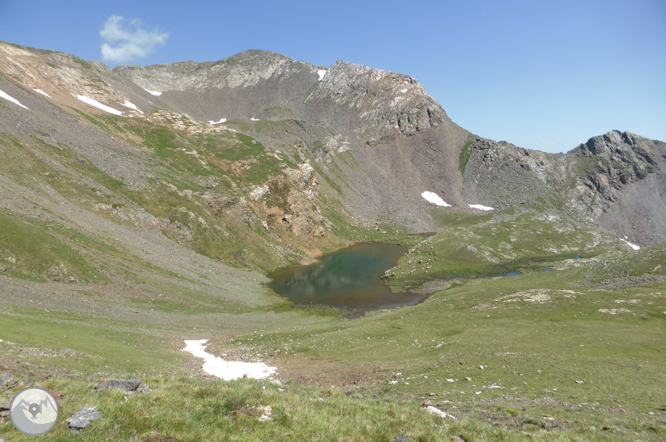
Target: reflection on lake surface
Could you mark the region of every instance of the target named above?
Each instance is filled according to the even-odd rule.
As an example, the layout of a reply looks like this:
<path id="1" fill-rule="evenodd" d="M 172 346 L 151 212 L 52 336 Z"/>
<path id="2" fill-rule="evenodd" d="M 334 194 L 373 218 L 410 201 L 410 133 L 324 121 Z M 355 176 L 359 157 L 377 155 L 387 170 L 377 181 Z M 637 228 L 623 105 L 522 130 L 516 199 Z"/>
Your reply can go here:
<path id="1" fill-rule="evenodd" d="M 401 305 L 414 305 L 421 301 L 426 295 L 409 293 L 392 293 L 381 279 L 384 271 L 396 265 L 399 257 L 408 251 L 406 247 L 388 244 L 361 244 L 323 256 L 314 264 L 280 271 L 269 275 L 273 280 L 269 285 L 274 291 L 298 304 L 318 304 L 350 309 L 372 310 L 395 307 Z"/>

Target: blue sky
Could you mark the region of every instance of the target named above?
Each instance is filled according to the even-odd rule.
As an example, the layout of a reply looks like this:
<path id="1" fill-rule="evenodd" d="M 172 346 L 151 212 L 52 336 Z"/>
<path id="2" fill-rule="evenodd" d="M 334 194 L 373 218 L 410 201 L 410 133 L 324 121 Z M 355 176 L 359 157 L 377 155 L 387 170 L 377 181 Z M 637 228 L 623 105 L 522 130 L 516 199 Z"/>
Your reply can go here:
<path id="1" fill-rule="evenodd" d="M 666 0 L 604 1 L 510 1 L 467 0 L 453 1 L 261 1 L 246 2 L 208 1 L 70 1 L 0 0 L 0 40 L 22 45 L 62 51 L 116 66 L 121 57 L 129 57 L 122 64 L 156 64 L 189 60 L 216 61 L 248 49 L 270 50 L 318 65 L 328 66 L 339 59 L 411 75 L 419 80 L 456 123 L 474 133 L 492 139 L 509 141 L 519 146 L 553 152 L 567 151 L 593 136 L 618 128 L 666 142 Z M 105 55 L 112 57 L 102 58 L 102 45 L 106 43 Z"/>

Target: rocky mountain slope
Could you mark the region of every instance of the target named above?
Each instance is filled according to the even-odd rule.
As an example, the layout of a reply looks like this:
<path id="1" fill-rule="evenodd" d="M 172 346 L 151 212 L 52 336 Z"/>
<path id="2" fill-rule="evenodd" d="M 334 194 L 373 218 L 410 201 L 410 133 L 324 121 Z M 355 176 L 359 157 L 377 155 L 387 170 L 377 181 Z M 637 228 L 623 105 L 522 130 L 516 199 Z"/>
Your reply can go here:
<path id="1" fill-rule="evenodd" d="M 65 226 L 73 223 L 97 238 L 101 223 L 129 227 L 147 243 L 164 236 L 173 244 L 233 266 L 266 270 L 297 263 L 358 240 L 379 239 L 402 232 L 436 231 L 442 228 L 433 214 L 444 209 L 483 213 L 469 205 L 489 206 L 499 210 L 524 204 L 540 206 L 577 222 L 592 222 L 634 244 L 647 245 L 663 241 L 666 235 L 664 159 L 666 144 L 627 133 L 611 132 L 564 154 L 547 154 L 476 137 L 452 122 L 439 104 L 412 77 L 339 61 L 326 68 L 265 51 L 248 51 L 217 62 L 187 62 L 156 66 L 121 66 L 115 69 L 66 54 L 0 43 L 0 88 L 8 98 L 0 100 L 0 141 L 6 160 L 1 164 L 2 205 L 10 216 L 21 216 L 29 225 L 42 218 Z M 426 191 L 434 192 L 453 208 L 440 209 L 420 196 Z M 35 262 L 26 267 L 28 273 L 45 275 Z"/>
<path id="2" fill-rule="evenodd" d="M 499 208 L 511 207 L 520 204 L 542 204 L 548 201 L 582 220 L 590 220 L 619 237 L 641 245 L 650 245 L 666 241 L 666 143 L 641 137 L 628 132 L 612 131 L 602 136 L 594 137 L 565 154 L 551 154 L 520 148 L 505 142 L 477 139 L 469 148 L 469 160 L 464 172 L 463 194 L 467 200 L 477 199 L 485 204 Z"/>
<path id="3" fill-rule="evenodd" d="M 211 130 L 233 121 L 248 122 L 242 129 L 263 142 L 269 150 L 282 149 L 291 152 L 303 147 L 317 160 L 327 177 L 339 190 L 345 206 L 361 217 L 374 222 L 377 217 L 390 215 L 395 221 L 417 230 L 428 230 L 433 225 L 423 213 L 429 204 L 418 196 L 428 189 L 443 192 L 446 200 L 463 206 L 460 175 L 454 165 L 468 133 L 451 122 L 444 111 L 413 78 L 338 61 L 327 70 L 265 51 L 249 51 L 215 63 L 186 62 L 163 66 L 143 67 L 119 67 L 112 71 L 99 63 L 83 61 L 69 55 L 27 50 L 4 44 L 4 75 L 34 93 L 35 88 L 46 91 L 55 102 L 88 113 L 97 111 L 75 98 L 81 96 L 91 98 L 126 116 L 162 123 L 168 114 L 173 128 L 191 133 Z M 281 122 L 275 133 L 262 132 L 261 122 Z M 127 108 L 123 103 L 129 103 L 137 109 Z M 218 126 L 210 123 L 227 120 Z M 336 156 L 350 152 L 341 158 Z"/>

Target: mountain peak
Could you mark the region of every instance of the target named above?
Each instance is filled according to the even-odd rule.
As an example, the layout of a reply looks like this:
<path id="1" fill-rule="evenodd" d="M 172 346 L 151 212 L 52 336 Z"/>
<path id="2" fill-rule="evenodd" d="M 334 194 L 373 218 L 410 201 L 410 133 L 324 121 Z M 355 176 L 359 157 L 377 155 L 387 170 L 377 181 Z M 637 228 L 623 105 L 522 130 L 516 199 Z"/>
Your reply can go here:
<path id="1" fill-rule="evenodd" d="M 292 60 L 291 58 L 285 55 L 275 52 L 266 50 L 256 49 L 250 49 L 240 52 L 229 57 L 224 60 L 229 60 L 231 59 L 238 60 L 250 58 L 274 58 L 287 59 Z"/>

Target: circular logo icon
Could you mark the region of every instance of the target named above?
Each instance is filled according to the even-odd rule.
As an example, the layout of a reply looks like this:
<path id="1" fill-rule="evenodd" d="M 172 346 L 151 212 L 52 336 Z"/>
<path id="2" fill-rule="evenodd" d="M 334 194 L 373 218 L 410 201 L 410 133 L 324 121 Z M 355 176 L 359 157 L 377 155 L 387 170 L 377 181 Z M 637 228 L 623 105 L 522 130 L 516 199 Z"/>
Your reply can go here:
<path id="1" fill-rule="evenodd" d="M 53 395 L 47 390 L 39 387 L 31 387 L 22 390 L 14 396 L 10 404 L 9 411 L 10 418 L 15 428 L 22 433 L 29 436 L 40 436 L 50 431 L 56 425 L 59 415 L 59 409 L 57 401 Z"/>

